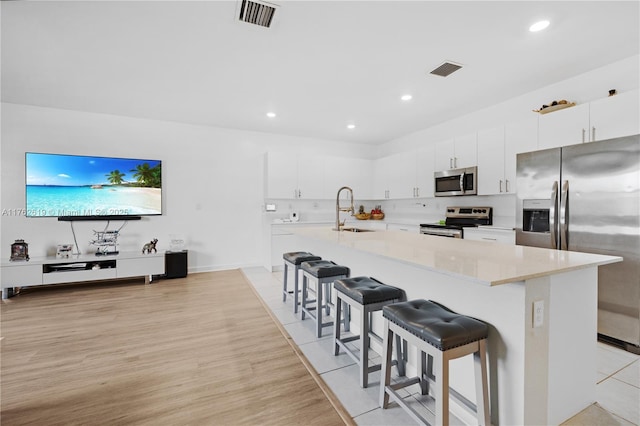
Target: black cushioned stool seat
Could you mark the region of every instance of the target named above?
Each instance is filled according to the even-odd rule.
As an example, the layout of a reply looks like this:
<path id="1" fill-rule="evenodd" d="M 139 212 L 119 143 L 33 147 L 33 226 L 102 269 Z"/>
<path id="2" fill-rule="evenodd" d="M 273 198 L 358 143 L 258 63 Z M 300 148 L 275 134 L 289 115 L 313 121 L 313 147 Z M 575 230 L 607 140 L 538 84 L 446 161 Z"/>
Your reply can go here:
<path id="1" fill-rule="evenodd" d="M 383 357 L 380 404 L 382 408 L 387 408 L 390 396 L 416 420 L 420 423 L 429 424 L 426 420 L 410 407 L 396 391 L 419 382 L 423 396 L 429 393 L 429 385 L 435 383 L 436 406 L 435 424 L 447 425 L 449 421 L 449 382 L 448 373 L 450 360 L 473 354 L 474 358 L 476 381 L 476 408 L 478 425 L 490 425 L 486 357 L 486 341 L 488 334 L 488 325 L 480 320 L 455 313 L 439 303 L 420 299 L 390 305 L 383 307 L 384 329 Z M 416 346 L 421 354 L 420 376 L 408 379 L 398 384 L 390 385 L 391 349 L 393 335 L 400 336 Z M 427 354 L 430 362 L 427 368 Z"/>
<path id="2" fill-rule="evenodd" d="M 300 266 L 303 273 L 302 290 L 302 297 L 301 306 L 302 308 L 301 317 L 303 321 L 307 314 L 316 320 L 316 333 L 317 337 L 321 337 L 322 333 L 322 328 L 333 325 L 333 322 L 323 322 L 323 309 L 327 317 L 330 313 L 331 299 L 331 285 L 335 280 L 349 277 L 350 271 L 349 267 L 338 265 L 331 261 L 326 260 L 304 261 Z M 309 288 L 309 278 L 317 283 L 317 287 L 315 291 L 316 295 L 315 299 L 308 299 L 309 292 L 314 290 Z M 315 314 L 311 312 L 315 310 Z"/>
<path id="3" fill-rule="evenodd" d="M 384 284 L 373 278 L 363 276 L 351 278 L 339 279 L 334 282 L 334 288 L 336 292 L 336 320 L 334 324 L 334 355 L 338 355 L 341 348 L 360 366 L 360 385 L 365 389 L 368 385 L 368 374 L 381 369 L 380 365 L 369 366 L 368 352 L 371 337 L 382 343 L 382 339 L 373 333 L 371 328 L 373 312 L 382 310 L 384 306 L 401 301 L 405 299 L 404 291 L 398 288 Z M 356 308 L 360 315 L 360 334 L 348 337 L 341 337 L 341 319 L 343 302 L 350 308 Z M 397 356 L 394 362 L 397 366 L 399 375 L 404 376 L 404 369 L 405 363 L 402 354 L 399 335 L 397 337 Z M 345 343 L 360 340 L 359 355 L 350 349 Z M 350 318 L 345 314 L 345 331 L 350 331 L 346 321 Z"/>
<path id="4" fill-rule="evenodd" d="M 310 261 L 321 260 L 321 257 L 308 252 L 296 251 L 298 252 L 288 252 L 283 254 L 284 265 L 283 284 L 283 302 L 286 302 L 287 295 L 293 293 L 294 302 L 293 305 L 294 313 L 298 313 L 299 297 L 299 281 L 298 281 L 300 266 L 303 262 Z M 288 278 L 288 268 L 290 265 L 294 270 L 294 291 L 289 291 L 287 282 Z"/>

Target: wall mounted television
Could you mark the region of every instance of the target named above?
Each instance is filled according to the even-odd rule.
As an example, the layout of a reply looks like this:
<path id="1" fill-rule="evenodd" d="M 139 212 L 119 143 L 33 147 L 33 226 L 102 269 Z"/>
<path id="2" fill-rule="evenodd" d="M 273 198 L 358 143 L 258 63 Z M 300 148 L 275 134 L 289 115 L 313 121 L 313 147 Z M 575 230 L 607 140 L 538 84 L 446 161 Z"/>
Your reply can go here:
<path id="1" fill-rule="evenodd" d="M 26 197 L 26 217 L 57 217 L 62 220 L 93 220 L 145 216 L 162 214 L 162 164 L 160 160 L 101 157 L 44 153 L 26 152 L 25 157 Z"/>

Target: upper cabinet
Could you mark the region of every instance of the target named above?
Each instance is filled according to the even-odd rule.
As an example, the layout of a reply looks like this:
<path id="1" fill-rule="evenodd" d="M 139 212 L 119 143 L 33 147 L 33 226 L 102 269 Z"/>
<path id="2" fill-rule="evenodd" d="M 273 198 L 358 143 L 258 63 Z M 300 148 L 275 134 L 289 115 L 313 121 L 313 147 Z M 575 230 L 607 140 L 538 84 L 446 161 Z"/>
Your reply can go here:
<path id="1" fill-rule="evenodd" d="M 270 152 L 265 155 L 265 198 L 270 199 L 287 199 L 298 198 L 298 159 L 296 154 L 276 152 Z"/>
<path id="2" fill-rule="evenodd" d="M 270 199 L 335 199 L 338 190 L 343 186 L 351 187 L 357 199 L 369 199 L 373 198 L 372 187 L 372 161 L 365 159 L 323 156 L 306 154 L 296 154 L 277 152 L 268 152 L 265 158 L 265 198 Z M 342 194 L 347 195 L 346 190 Z"/>
<path id="3" fill-rule="evenodd" d="M 596 141 L 619 137 L 632 135 L 640 133 L 640 111 L 638 90 L 633 90 L 587 103 L 546 114 L 539 116 L 539 138 L 538 149 L 543 149 Z"/>
<path id="4" fill-rule="evenodd" d="M 440 171 L 459 168 L 470 167 L 477 165 L 477 134 L 474 133 L 448 139 L 435 143 L 435 170 Z"/>
<path id="5" fill-rule="evenodd" d="M 478 131 L 478 195 L 511 194 L 516 192 L 515 184 L 516 172 L 516 157 L 518 153 L 536 150 L 538 141 L 538 117 L 533 115 L 528 119 L 493 128 Z"/>
<path id="6" fill-rule="evenodd" d="M 596 141 L 631 135 L 640 134 L 640 109 L 639 90 L 633 90 L 635 91 L 625 92 L 598 100 L 590 103 L 590 116 L 589 141 Z"/>
<path id="7" fill-rule="evenodd" d="M 505 166 L 504 170 L 505 186 L 506 193 L 515 193 L 516 171 L 517 154 L 521 153 L 534 151 L 538 149 L 538 134 L 539 128 L 537 115 L 533 115 L 528 118 L 523 120 L 505 125 Z"/>
<path id="8" fill-rule="evenodd" d="M 416 162 L 416 167 L 415 198 L 428 197 L 433 197 L 435 189 L 434 181 L 435 163 L 435 147 L 432 143 L 422 148 L 418 149 L 415 156 Z"/>
<path id="9" fill-rule="evenodd" d="M 353 191 L 354 198 L 358 200 L 367 200 L 373 198 L 373 161 L 365 159 L 338 157 L 327 157 L 324 163 L 324 191 L 326 198 L 335 199 L 338 191 L 341 187 L 346 186 L 350 187 Z M 341 196 L 344 200 L 349 196 L 347 191 L 342 191 Z"/>
<path id="10" fill-rule="evenodd" d="M 404 152 L 381 158 L 375 161 L 374 184 L 375 199 L 404 199 L 426 197 L 432 197 L 434 193 L 433 173 L 434 169 L 434 147 L 431 145 L 421 149 Z"/>
<path id="11" fill-rule="evenodd" d="M 585 103 L 564 109 L 540 115 L 539 120 L 539 133 L 538 150 L 553 148 L 580 143 L 586 141 L 589 124 L 589 104 Z"/>
<path id="12" fill-rule="evenodd" d="M 500 126 L 493 128 L 479 131 L 477 135 L 478 157 L 478 195 L 487 195 L 504 193 L 508 191 L 505 173 L 505 130 L 504 126 Z"/>
<path id="13" fill-rule="evenodd" d="M 408 151 L 381 158 L 376 162 L 375 181 L 376 188 L 375 192 L 376 198 L 389 199 L 399 199 L 412 198 L 415 185 L 416 161 L 414 151 Z"/>

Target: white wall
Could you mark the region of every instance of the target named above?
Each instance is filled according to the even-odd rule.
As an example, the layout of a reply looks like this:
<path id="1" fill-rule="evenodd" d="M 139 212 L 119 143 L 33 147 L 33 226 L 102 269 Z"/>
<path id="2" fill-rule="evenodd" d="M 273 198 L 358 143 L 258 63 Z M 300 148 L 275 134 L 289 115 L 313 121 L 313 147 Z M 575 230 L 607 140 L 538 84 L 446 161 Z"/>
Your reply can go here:
<path id="1" fill-rule="evenodd" d="M 1 172 L 1 223 L 0 256 L 8 260 L 10 244 L 19 237 L 28 242 L 31 257 L 55 254 L 56 244 L 73 242 L 70 224 L 53 218 L 29 218 L 11 213 L 25 207 L 24 155 L 25 151 L 159 159 L 163 161 L 163 191 L 164 215 L 128 222 L 121 232 L 120 251 L 137 251 L 152 238 L 159 238 L 158 249 L 169 249 L 169 234 L 184 234 L 189 255 L 189 268 L 192 272 L 261 264 L 263 181 L 263 154 L 270 150 L 290 150 L 303 153 L 332 151 L 347 156 L 367 158 L 372 154 L 364 145 L 174 123 L 3 103 L 2 107 Z M 93 229 L 103 229 L 106 222 L 75 222 L 78 245 L 83 253 L 94 251 L 89 244 Z M 110 230 L 123 222 L 114 222 Z"/>

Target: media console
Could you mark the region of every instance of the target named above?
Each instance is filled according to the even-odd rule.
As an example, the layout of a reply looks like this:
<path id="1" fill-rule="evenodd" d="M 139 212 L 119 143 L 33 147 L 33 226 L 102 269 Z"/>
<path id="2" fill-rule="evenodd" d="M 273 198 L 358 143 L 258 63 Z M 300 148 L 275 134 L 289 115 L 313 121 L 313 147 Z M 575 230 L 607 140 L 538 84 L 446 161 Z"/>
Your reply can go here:
<path id="1" fill-rule="evenodd" d="M 1 279 L 2 299 L 6 299 L 12 294 L 15 287 L 21 287 L 113 279 L 137 277 L 145 277 L 145 283 L 150 284 L 153 275 L 159 275 L 164 274 L 165 270 L 164 262 L 165 256 L 164 252 L 148 254 L 144 254 L 132 252 L 121 252 L 117 255 L 94 256 L 94 254 L 76 255 L 69 258 L 44 257 L 32 258 L 28 261 L 2 261 L 0 279 Z"/>

